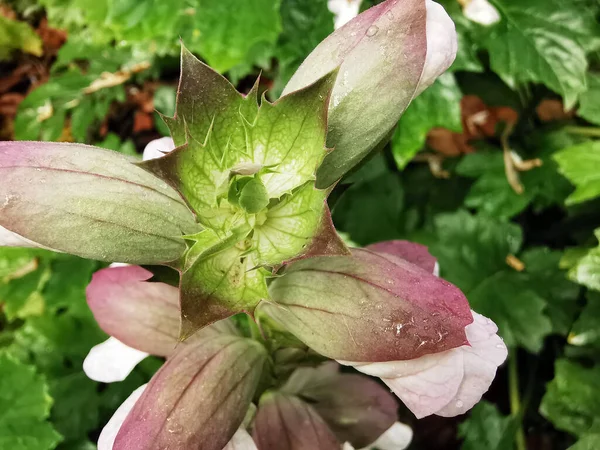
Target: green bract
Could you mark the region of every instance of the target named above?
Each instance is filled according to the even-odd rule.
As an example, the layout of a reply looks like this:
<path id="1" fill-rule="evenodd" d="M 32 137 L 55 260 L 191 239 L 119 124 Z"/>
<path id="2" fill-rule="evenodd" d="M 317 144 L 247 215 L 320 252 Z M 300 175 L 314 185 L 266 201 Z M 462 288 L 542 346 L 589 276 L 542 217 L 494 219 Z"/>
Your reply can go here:
<path id="1" fill-rule="evenodd" d="M 145 162 L 142 166 L 171 184 L 183 197 L 205 230 L 187 237 L 189 243 L 182 276 L 182 337 L 186 337 L 202 326 L 240 311 L 251 313 L 260 301 L 268 298 L 266 279 L 270 273 L 267 267 L 277 266 L 302 254 L 314 251 L 311 245 L 316 235 L 325 233 L 338 243 L 331 247 L 325 242 L 325 253 L 344 253 L 344 246 L 334 233 L 326 233 L 326 228 L 331 228 L 326 203 L 327 191 L 316 189 L 314 184 L 316 170 L 326 155 L 327 107 L 337 71 L 333 71 L 306 88 L 283 97 L 275 103 L 258 102 L 258 82 L 246 97 L 241 94 L 224 78 L 197 59 L 184 47 L 177 109 L 174 117 L 165 119 L 178 148 L 165 157 Z M 323 241 L 314 244 L 322 248 Z"/>

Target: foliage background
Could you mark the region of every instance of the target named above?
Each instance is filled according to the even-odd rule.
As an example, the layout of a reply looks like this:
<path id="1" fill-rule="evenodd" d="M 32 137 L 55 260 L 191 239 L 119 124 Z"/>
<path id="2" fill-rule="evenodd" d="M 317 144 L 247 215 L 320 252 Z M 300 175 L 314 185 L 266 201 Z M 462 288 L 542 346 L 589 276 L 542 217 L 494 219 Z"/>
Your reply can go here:
<path id="1" fill-rule="evenodd" d="M 432 417 L 417 422 L 404 408 L 400 417 L 415 428 L 414 449 L 600 449 L 600 140 L 600 33 L 598 27 L 598 0 L 491 0 L 501 15 L 501 22 L 487 28 L 466 19 L 457 0 L 441 1 L 457 25 L 460 52 L 452 68 L 409 106 L 387 148 L 342 182 L 331 196 L 335 225 L 348 239 L 360 246 L 386 239 L 411 239 L 427 244 L 440 261 L 441 275 L 464 290 L 474 310 L 494 319 L 511 352 L 483 402 L 468 415 L 452 419 Z M 168 132 L 154 110 L 172 115 L 178 72 L 179 39 L 244 92 L 262 71 L 261 86 L 274 99 L 306 55 L 334 28 L 325 0 L 217 0 L 13 0 L 0 4 L 0 139 L 80 141 L 131 154 L 139 153 L 146 143 Z M 121 402 L 161 365 L 158 359 L 147 359 L 122 383 L 103 385 L 87 379 L 80 368 L 89 348 L 107 338 L 96 325 L 85 302 L 85 287 L 100 263 L 37 250 L 0 249 L 0 450 L 93 449 L 100 429 Z M 377 1 L 363 0 L 363 9 Z"/>

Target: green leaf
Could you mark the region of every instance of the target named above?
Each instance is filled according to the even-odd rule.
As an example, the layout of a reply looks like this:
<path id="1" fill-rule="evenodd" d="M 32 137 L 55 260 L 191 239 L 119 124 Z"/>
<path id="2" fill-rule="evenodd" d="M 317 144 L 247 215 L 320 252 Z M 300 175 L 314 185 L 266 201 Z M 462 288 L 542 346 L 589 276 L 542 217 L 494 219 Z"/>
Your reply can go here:
<path id="1" fill-rule="evenodd" d="M 375 242 L 392 239 L 399 237 L 401 217 L 404 201 L 403 189 L 396 175 L 389 171 L 375 178 L 356 183 L 346 190 L 335 206 L 333 212 L 333 217 L 337 228 L 349 234 L 351 239 L 361 245 L 367 245 Z M 364 220 L 370 217 L 374 220 Z"/>
<path id="2" fill-rule="evenodd" d="M 598 402 L 598 392 L 600 392 L 600 366 L 587 368 L 568 360 L 560 359 L 555 362 L 555 377 L 547 386 L 547 390 L 540 406 L 540 413 L 555 425 L 559 429 L 581 436 L 593 430 L 600 422 L 600 402 Z"/>
<path id="3" fill-rule="evenodd" d="M 43 52 L 41 39 L 27 23 L 9 19 L 0 13 L 0 60 L 10 59 L 11 54 L 13 50 L 21 50 L 24 52 L 32 54 L 36 56 L 41 56 Z"/>
<path id="4" fill-rule="evenodd" d="M 41 267 L 37 267 L 37 263 L 31 266 L 34 270 L 30 270 L 22 276 L 11 279 L 3 283 L 0 282 L 0 303 L 4 304 L 4 312 L 8 321 L 12 321 L 18 318 L 24 318 L 34 315 L 39 315 L 43 312 L 44 306 L 41 290 L 48 280 L 50 273 L 46 262 L 42 262 Z"/>
<path id="5" fill-rule="evenodd" d="M 600 349 L 600 294 L 591 291 L 587 293 L 587 303 L 574 325 L 568 337 L 568 343 L 577 346 L 590 346 Z"/>
<path id="6" fill-rule="evenodd" d="M 590 141 L 569 147 L 555 154 L 554 157 L 560 168 L 560 172 L 572 182 L 577 188 L 574 193 L 569 196 L 566 201 L 567 206 L 583 202 L 600 196 L 600 141 Z"/>
<path id="7" fill-rule="evenodd" d="M 552 322 L 544 313 L 547 307 L 547 298 L 554 300 L 554 290 L 551 295 L 545 286 L 544 267 L 532 267 L 532 274 L 517 272 L 506 263 L 506 258 L 510 255 L 517 255 L 522 241 L 521 231 L 516 225 L 481 216 L 473 216 L 466 212 L 460 211 L 456 213 L 437 216 L 435 224 L 435 231 L 438 241 L 430 246 L 431 253 L 438 258 L 442 277 L 455 284 L 465 293 L 473 309 L 491 319 L 498 325 L 499 333 L 509 347 L 522 346 L 532 352 L 541 351 L 544 337 L 552 332 Z M 535 263 L 538 255 L 532 255 L 531 258 Z"/>
<path id="8" fill-rule="evenodd" d="M 197 12 L 200 16 L 196 24 L 199 35 L 196 45 L 190 45 L 193 49 L 198 51 L 217 71 L 224 72 L 244 61 L 251 48 L 257 44 L 263 42 L 273 44 L 276 40 L 281 30 L 281 18 L 279 12 L 280 0 L 248 0 L 241 2 L 237 0 L 222 0 L 218 1 L 198 0 Z"/>
<path id="9" fill-rule="evenodd" d="M 441 127 L 457 132 L 462 132 L 461 114 L 460 105 L 462 94 L 452 74 L 446 73 L 439 77 L 432 86 L 427 89 L 420 95 L 414 99 L 403 115 L 392 139 L 392 151 L 396 162 L 399 168 L 404 168 L 412 159 L 417 152 L 424 147 L 427 135 L 432 128 Z"/>
<path id="10" fill-rule="evenodd" d="M 52 402 L 48 392 L 48 388 L 43 378 L 36 373 L 34 368 L 20 363 L 5 354 L 0 354 L 0 448 L 15 450 L 51 450 L 61 441 L 61 437 L 46 420 L 48 416 Z"/>
<path id="11" fill-rule="evenodd" d="M 519 83 L 531 82 L 542 83 L 563 96 L 567 110 L 572 108 L 581 94 L 586 90 L 586 77 L 587 64 L 585 43 L 594 38 L 595 32 L 588 26 L 583 27 L 580 10 L 575 4 L 553 0 L 531 0 L 524 4 L 519 0 L 491 0 L 502 16 L 501 21 L 483 35 L 482 45 L 489 51 L 491 68 L 513 88 Z"/>
<path id="12" fill-rule="evenodd" d="M 587 73 L 587 84 L 588 88 L 584 95 L 581 96 L 579 107 L 577 112 L 579 116 L 596 125 L 600 125 L 600 74 Z"/>
<path id="13" fill-rule="evenodd" d="M 600 448 L 600 433 L 592 433 L 585 435 L 572 446 L 569 447 L 568 450 L 595 450 Z"/>
<path id="14" fill-rule="evenodd" d="M 480 401 L 472 410 L 469 417 L 466 421 L 459 425 L 459 434 L 464 440 L 461 450 L 478 450 L 484 448 L 487 450 L 513 450 L 514 442 L 514 437 L 518 423 L 514 418 L 505 416 L 500 413 L 495 405 L 485 401 Z"/>
<path id="15" fill-rule="evenodd" d="M 535 247 L 527 250 L 520 257 L 525 266 L 524 274 L 530 288 L 534 289 L 536 293 L 546 301 L 547 305 L 545 313 L 552 323 L 553 331 L 562 335 L 567 335 L 579 310 L 578 299 L 580 288 L 566 278 L 565 271 L 560 268 L 562 254 L 558 251 L 554 251 L 544 247 Z"/>
<path id="16" fill-rule="evenodd" d="M 510 185 L 505 175 L 503 155 L 500 149 L 490 152 L 480 151 L 464 156 L 456 169 L 457 173 L 464 176 L 477 178 L 470 190 L 465 200 L 465 206 L 475 209 L 490 216 L 507 219 L 516 215 L 527 207 L 533 198 L 535 191 L 526 187 L 522 194 L 517 194 Z"/>
<path id="17" fill-rule="evenodd" d="M 570 279 L 591 289 L 600 291 L 600 246 L 599 246 L 590 250 L 575 263 L 570 269 L 568 275 Z M 596 237 L 600 242 L 600 229 L 596 229 L 595 232 Z"/>

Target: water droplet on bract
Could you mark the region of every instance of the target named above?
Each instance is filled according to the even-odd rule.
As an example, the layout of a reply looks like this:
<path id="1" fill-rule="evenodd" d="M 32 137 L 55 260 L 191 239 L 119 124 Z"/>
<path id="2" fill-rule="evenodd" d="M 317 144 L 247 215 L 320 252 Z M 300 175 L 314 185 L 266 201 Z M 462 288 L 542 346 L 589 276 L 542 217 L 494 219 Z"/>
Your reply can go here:
<path id="1" fill-rule="evenodd" d="M 373 25 L 369 27 L 366 32 L 366 36 L 371 37 L 375 36 L 378 32 L 379 31 L 379 27 L 375 25 Z"/>
<path id="2" fill-rule="evenodd" d="M 397 323 L 399 324 L 396 324 L 394 328 L 395 328 L 395 333 L 397 337 L 401 332 L 402 329 L 404 325 L 401 323 Z"/>
<path id="3" fill-rule="evenodd" d="M 456 407 L 458 408 L 462 408 L 464 404 L 463 401 L 459 400 L 457 400 L 456 403 Z"/>

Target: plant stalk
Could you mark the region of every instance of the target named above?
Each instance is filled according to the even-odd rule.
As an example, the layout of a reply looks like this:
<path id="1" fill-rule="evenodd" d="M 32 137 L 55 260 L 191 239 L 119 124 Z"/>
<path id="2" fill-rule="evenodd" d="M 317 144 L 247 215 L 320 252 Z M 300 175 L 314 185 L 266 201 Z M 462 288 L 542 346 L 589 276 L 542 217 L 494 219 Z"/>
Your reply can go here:
<path id="1" fill-rule="evenodd" d="M 509 391 L 511 415 L 515 418 L 513 419 L 519 421 L 519 425 L 516 431 L 515 442 L 517 450 L 527 450 L 525 435 L 522 424 L 523 414 L 519 389 L 517 354 L 515 350 L 511 349 L 509 352 L 509 362 L 508 366 L 509 374 Z"/>
<path id="2" fill-rule="evenodd" d="M 567 132 L 571 134 L 575 134 L 585 136 L 596 137 L 600 137 L 600 127 L 587 127 L 571 126 L 567 126 L 563 128 Z"/>

